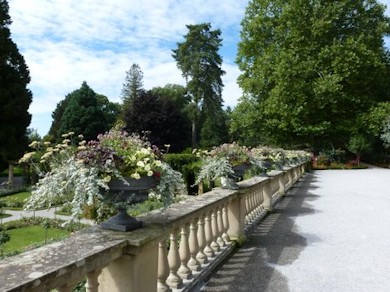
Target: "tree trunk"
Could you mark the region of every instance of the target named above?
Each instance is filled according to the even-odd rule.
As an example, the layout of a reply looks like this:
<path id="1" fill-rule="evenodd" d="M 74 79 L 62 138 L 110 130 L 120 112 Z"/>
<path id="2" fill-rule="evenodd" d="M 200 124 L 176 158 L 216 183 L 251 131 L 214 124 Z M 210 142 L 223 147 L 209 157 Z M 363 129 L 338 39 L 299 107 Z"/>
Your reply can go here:
<path id="1" fill-rule="evenodd" d="M 14 176 L 13 167 L 13 163 L 11 162 L 9 162 L 8 175 L 8 180 L 7 184 L 12 187 L 14 182 Z"/>
<path id="2" fill-rule="evenodd" d="M 192 149 L 195 149 L 197 145 L 196 136 L 196 121 L 194 118 L 192 121 L 192 136 L 191 145 Z"/>

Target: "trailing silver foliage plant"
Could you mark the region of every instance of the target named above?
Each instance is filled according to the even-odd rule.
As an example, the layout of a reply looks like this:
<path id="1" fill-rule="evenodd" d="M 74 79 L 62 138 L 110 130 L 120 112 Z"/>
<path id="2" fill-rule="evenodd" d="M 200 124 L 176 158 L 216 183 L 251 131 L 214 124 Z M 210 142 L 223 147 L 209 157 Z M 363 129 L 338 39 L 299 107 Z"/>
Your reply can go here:
<path id="1" fill-rule="evenodd" d="M 209 183 L 220 177 L 224 177 L 229 174 L 233 174 L 234 172 L 230 163 L 227 157 L 204 157 L 202 160 L 202 166 L 198 174 L 195 184 L 199 184 L 201 182 L 207 182 Z"/>

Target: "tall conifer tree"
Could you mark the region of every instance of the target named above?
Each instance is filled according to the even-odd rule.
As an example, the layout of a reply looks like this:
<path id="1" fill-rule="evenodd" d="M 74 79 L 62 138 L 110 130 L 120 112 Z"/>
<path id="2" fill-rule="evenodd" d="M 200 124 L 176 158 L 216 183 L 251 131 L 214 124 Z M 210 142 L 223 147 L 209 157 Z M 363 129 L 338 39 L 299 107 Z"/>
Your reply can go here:
<path id="1" fill-rule="evenodd" d="M 27 128 L 31 121 L 31 116 L 28 111 L 30 103 L 32 102 L 32 93 L 27 87 L 30 81 L 29 71 L 27 66 L 23 57 L 19 52 L 16 44 L 12 41 L 9 26 L 12 22 L 9 13 L 9 7 L 6 0 L 0 0 L 0 142 L 0 159 L 12 164 L 12 162 L 21 156 L 27 145 Z"/>

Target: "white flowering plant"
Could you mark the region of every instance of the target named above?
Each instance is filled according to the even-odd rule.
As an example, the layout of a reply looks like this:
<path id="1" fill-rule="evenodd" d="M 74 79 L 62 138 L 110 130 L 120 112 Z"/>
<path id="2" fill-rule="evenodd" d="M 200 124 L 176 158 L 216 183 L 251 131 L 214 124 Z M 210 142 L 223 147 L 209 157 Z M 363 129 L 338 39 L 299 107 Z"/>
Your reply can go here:
<path id="1" fill-rule="evenodd" d="M 205 182 L 209 184 L 219 177 L 229 177 L 237 180 L 242 179 L 243 171 L 236 175 L 237 169 L 244 165 L 245 170 L 250 167 L 252 162 L 250 149 L 244 146 L 240 146 L 238 143 L 232 142 L 234 143 L 226 143 L 214 148 L 210 151 L 202 150 L 194 150 L 196 155 L 201 158 L 201 167 L 196 179 L 195 184 Z"/>
<path id="2" fill-rule="evenodd" d="M 65 202 L 70 202 L 71 210 L 73 219 L 80 218 L 86 205 L 95 207 L 97 212 L 97 219 L 102 220 L 107 210 L 115 201 L 110 194 L 110 180 L 119 179 L 128 184 L 124 177 L 130 177 L 137 180 L 145 176 L 154 176 L 158 182 L 156 189 L 152 190 L 153 196 L 166 203 L 170 203 L 174 191 L 185 189 L 181 173 L 175 171 L 167 164 L 161 161 L 161 152 L 144 139 L 135 134 L 131 135 L 117 127 L 115 127 L 108 132 L 98 136 L 97 140 L 87 142 L 83 140 L 77 144 L 73 133 L 65 134 L 63 142 L 53 147 L 48 143 L 33 142 L 30 146 L 36 151 L 26 153 L 18 162 L 30 164 L 37 172 L 39 179 L 32 189 L 32 195 L 26 204 L 24 209 L 34 209 L 44 207 L 49 207 Z"/>

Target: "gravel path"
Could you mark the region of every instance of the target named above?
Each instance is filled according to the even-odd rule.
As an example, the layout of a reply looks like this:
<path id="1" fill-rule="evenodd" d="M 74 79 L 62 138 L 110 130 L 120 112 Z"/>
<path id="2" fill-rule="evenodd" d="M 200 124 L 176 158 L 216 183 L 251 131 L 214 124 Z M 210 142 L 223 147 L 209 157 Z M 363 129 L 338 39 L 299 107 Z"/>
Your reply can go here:
<path id="1" fill-rule="evenodd" d="M 306 174 L 302 180 L 281 202 L 274 212 L 267 216 L 247 242 L 227 261 L 202 289 L 202 291 L 273 291 L 277 292 L 292 291 L 296 292 L 329 291 L 345 292 L 352 291 L 376 292 L 381 291 L 386 292 L 390 290 L 390 169 L 371 168 L 364 170 L 342 170 L 318 171 Z"/>
<path id="2" fill-rule="evenodd" d="M 55 214 L 56 209 L 54 208 L 50 208 L 52 209 L 47 209 L 36 211 L 19 211 L 9 210 L 5 210 L 3 211 L 7 214 L 13 215 L 12 216 L 0 219 L 0 222 L 5 223 L 11 221 L 20 219 L 26 217 L 42 217 L 56 219 L 68 220 L 71 217 L 67 216 L 59 215 Z M 82 219 L 81 223 L 92 225 L 95 223 L 91 220 L 86 219 Z"/>

